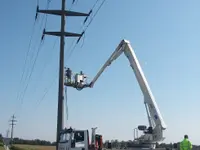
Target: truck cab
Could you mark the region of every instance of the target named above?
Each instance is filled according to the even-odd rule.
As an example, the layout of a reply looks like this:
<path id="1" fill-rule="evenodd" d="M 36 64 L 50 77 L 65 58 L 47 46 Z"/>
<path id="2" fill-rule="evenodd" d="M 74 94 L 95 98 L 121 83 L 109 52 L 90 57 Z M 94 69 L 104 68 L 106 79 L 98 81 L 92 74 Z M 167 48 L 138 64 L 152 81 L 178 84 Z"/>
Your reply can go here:
<path id="1" fill-rule="evenodd" d="M 61 150 L 88 150 L 89 146 L 89 141 L 88 136 L 89 138 L 88 131 L 89 130 L 74 130 L 70 128 L 68 129 L 64 129 L 60 134 L 60 140 L 58 145 L 58 149 Z"/>
<path id="2" fill-rule="evenodd" d="M 100 135 L 94 134 L 94 132 L 92 132 L 92 139 L 95 139 L 95 143 L 90 144 L 89 139 L 89 131 L 87 130 L 75 130 L 71 128 L 67 129 L 64 129 L 60 134 L 60 140 L 58 144 L 58 150 L 102 150 L 102 136 Z"/>

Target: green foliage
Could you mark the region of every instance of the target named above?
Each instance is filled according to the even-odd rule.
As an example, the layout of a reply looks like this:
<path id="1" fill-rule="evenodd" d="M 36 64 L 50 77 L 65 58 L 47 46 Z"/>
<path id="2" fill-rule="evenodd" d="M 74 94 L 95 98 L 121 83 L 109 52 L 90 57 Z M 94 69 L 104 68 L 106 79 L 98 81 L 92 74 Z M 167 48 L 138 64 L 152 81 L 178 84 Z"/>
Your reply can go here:
<path id="1" fill-rule="evenodd" d="M 0 147 L 3 147 L 3 143 L 1 141 L 0 143 Z"/>
<path id="2" fill-rule="evenodd" d="M 1 133 L 0 136 L 0 143 L 3 143 L 3 138 Z"/>

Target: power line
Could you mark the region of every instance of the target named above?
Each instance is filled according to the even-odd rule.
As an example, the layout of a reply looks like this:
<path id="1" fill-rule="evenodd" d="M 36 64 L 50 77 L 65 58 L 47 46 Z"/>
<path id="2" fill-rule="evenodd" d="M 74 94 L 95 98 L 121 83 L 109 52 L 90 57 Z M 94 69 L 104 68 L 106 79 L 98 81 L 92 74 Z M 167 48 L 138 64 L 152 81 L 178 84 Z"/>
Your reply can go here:
<path id="1" fill-rule="evenodd" d="M 79 0 L 72 0 L 72 3 L 70 8 L 68 9 L 71 10 L 75 4 L 75 1 L 77 5 L 78 1 Z"/>
<path id="2" fill-rule="evenodd" d="M 30 67 L 28 68 L 26 76 L 25 76 L 24 83 L 23 83 L 23 86 L 26 82 L 28 78 L 30 72 Z M 34 64 L 31 64 L 34 61 L 34 54 L 35 54 L 34 52 L 32 54 L 30 59 L 30 66 Z M 37 44 L 34 45 L 33 50 L 37 49 Z M 38 42 L 40 47 L 41 42 L 41 40 Z M 39 38 L 38 38 L 39 39 Z M 37 42 L 36 42 L 37 43 Z"/>
<path id="3" fill-rule="evenodd" d="M 37 50 L 35 59 L 34 60 L 33 65 L 31 69 L 31 71 L 28 77 L 28 81 L 24 90 L 24 94 L 21 100 L 21 103 L 23 103 L 23 99 L 29 84 L 31 77 L 35 67 L 36 62 L 40 52 L 43 42 L 41 40 L 41 42 Z"/>
<path id="4" fill-rule="evenodd" d="M 102 2 L 95 13 L 86 27 L 83 31 L 84 32 L 82 32 L 84 36 L 85 34 L 85 33 L 91 24 L 98 13 L 99 11 L 102 7 L 106 0 L 103 0 Z M 70 52 L 68 56 L 68 59 L 66 60 L 70 60 L 69 59 L 73 53 L 80 39 L 76 41 L 78 42 L 75 43 L 75 40 L 73 41 L 70 47 L 71 51 L 70 49 Z M 92 11 L 97 4 L 99 0 L 97 0 L 93 6 L 90 12 L 92 12 Z M 73 47 L 74 42 L 75 44 Z M 86 22 L 85 20 L 84 22 Z"/>
<path id="5" fill-rule="evenodd" d="M 25 70 L 25 66 L 27 62 L 28 55 L 30 51 L 31 47 L 32 40 L 35 27 L 35 26 L 37 19 L 38 16 L 36 14 L 34 23 L 33 28 L 31 33 L 31 37 L 29 42 L 28 49 L 26 56 L 24 65 L 23 70 L 22 77 L 21 75 L 20 83 L 21 83 L 24 76 Z M 39 5 L 39 0 L 37 2 Z M 26 77 L 24 82 L 25 82 L 27 77 Z M 42 17 L 42 21 L 43 23 L 43 19 Z M 48 3 L 47 6 L 48 8 Z M 41 25 L 42 25 L 42 24 L 41 23 Z M 32 58 L 31 57 L 31 59 L 32 59 Z"/>
<path id="6" fill-rule="evenodd" d="M 36 106 L 36 110 L 38 108 L 41 103 L 42 102 L 49 91 L 51 87 L 52 87 L 55 82 L 57 78 L 57 75 L 55 79 L 54 77 L 54 79 L 49 86 L 45 88 L 44 93 L 41 98 L 38 102 Z M 34 108 L 34 110 L 35 110 L 35 109 Z"/>
<path id="7" fill-rule="evenodd" d="M 91 10 L 93 10 L 97 4 L 99 0 L 96 0 L 96 1 L 92 7 Z"/>
<path id="8" fill-rule="evenodd" d="M 53 51 L 55 49 L 56 43 L 57 43 L 59 38 L 56 38 L 53 44 L 52 49 Z M 45 62 L 45 64 L 42 70 L 41 76 L 42 75 L 47 65 L 47 62 Z"/>
<path id="9" fill-rule="evenodd" d="M 23 66 L 22 76 L 21 76 L 19 85 L 21 85 L 24 75 L 26 66 L 27 60 L 29 54 L 32 41 L 34 31 L 35 27 L 36 20 L 35 19 L 34 23 L 31 34 L 30 40 L 28 46 L 28 48 L 25 59 L 25 62 Z M 20 87 L 18 87 L 18 91 L 17 94 L 18 92 L 17 97 L 16 99 L 18 100 L 20 95 Z"/>
<path id="10" fill-rule="evenodd" d="M 30 72 L 29 77 L 27 73 L 27 75 L 25 80 L 26 82 L 27 77 L 28 77 L 28 81 L 24 90 L 22 91 L 24 92 L 21 92 L 19 100 L 20 98 L 21 100 L 19 108 L 23 103 L 23 100 L 27 89 L 29 84 L 30 79 L 32 75 L 35 65 L 36 62 L 42 45 L 42 43 L 41 41 L 40 44 L 37 50 L 36 57 L 35 57 L 33 65 L 31 69 L 31 74 Z M 46 13 L 45 15 L 43 15 L 40 27 L 41 30 L 42 28 L 43 22 L 45 17 L 46 17 L 45 22 L 45 27 L 46 29 L 47 15 Z M 47 0 L 46 10 L 47 9 L 48 9 L 50 4 L 52 0 Z M 37 2 L 37 11 L 39 8 L 39 0 Z M 53 49 L 54 49 L 56 42 L 56 40 L 53 47 Z M 38 14 L 37 12 L 36 15 L 36 19 L 38 15 Z M 43 40 L 44 36 L 42 36 L 42 42 Z M 15 112 L 16 114 L 17 109 Z M 33 56 L 32 57 L 33 59 Z"/>
<path id="11" fill-rule="evenodd" d="M 53 85 L 55 82 L 57 78 L 57 74 L 55 78 L 53 79 L 55 80 L 52 80 L 51 84 L 45 88 L 44 93 L 40 99 L 36 102 L 36 108 L 33 110 L 36 110 L 44 99 L 48 93 L 50 89 Z M 58 38 L 56 38 L 53 45 L 52 49 L 54 49 L 57 41 L 58 41 Z M 47 64 L 47 62 L 42 70 L 42 74 L 43 72 L 44 71 Z M 58 69 L 55 71 L 58 72 Z"/>
<path id="12" fill-rule="evenodd" d="M 42 14 L 42 19 L 39 30 L 43 33 L 43 31 L 46 27 L 47 19 L 48 18 L 47 14 L 43 15 Z M 46 8 L 48 11 L 50 3 L 52 0 L 47 0 Z M 34 55 L 32 55 L 31 60 L 32 61 Z M 43 26 L 43 21 L 44 23 L 44 29 Z M 39 2 L 37 5 L 39 6 Z M 28 76 L 27 74 L 26 79 Z M 42 30 L 42 28 L 43 28 L 43 29 Z M 36 46 L 35 45 L 35 47 L 36 47 Z M 34 47 L 34 49 L 35 49 L 35 48 Z"/>
<path id="13" fill-rule="evenodd" d="M 46 28 L 46 24 L 47 24 L 47 18 L 48 18 L 48 15 L 46 14 L 43 15 L 43 20 L 45 18 L 45 27 L 44 28 Z M 49 9 L 49 7 L 52 0 L 47 0 L 46 10 L 48 10 Z M 40 30 L 42 28 L 42 23 L 41 23 Z M 43 21 L 42 22 L 43 22 Z"/>
<path id="14" fill-rule="evenodd" d="M 39 76 L 38 77 L 37 81 L 40 81 L 42 80 L 43 74 L 46 68 L 49 64 L 50 63 L 46 62 L 51 60 L 46 60 L 43 67 L 41 72 Z M 56 38 L 54 42 L 52 48 L 52 52 L 54 50 L 57 42 L 58 42 L 59 38 Z M 37 88 L 38 90 L 37 86 L 38 88 L 37 84 L 35 88 L 34 86 L 34 90 L 31 92 L 34 93 Z M 49 58 L 50 57 L 52 58 L 52 54 L 51 56 L 49 54 Z M 41 83 L 42 82 L 40 82 L 40 83 Z"/>
<path id="15" fill-rule="evenodd" d="M 18 107 L 22 106 L 25 94 L 29 85 L 30 80 L 35 67 L 36 62 L 40 51 L 42 46 L 42 40 L 37 50 L 35 59 L 34 60 L 33 65 L 31 69 L 31 72 L 28 77 L 28 81 L 25 87 L 25 88 L 22 93 L 21 96 L 20 106 Z"/>
<path id="16" fill-rule="evenodd" d="M 27 79 L 28 76 L 28 84 L 27 82 L 25 89 L 20 93 L 22 94 L 18 94 L 18 98 L 16 98 L 20 100 L 21 98 L 21 100 L 19 108 L 23 103 L 24 96 L 28 87 L 30 79 L 32 75 L 35 65 L 35 64 L 37 60 L 37 58 L 39 54 L 42 44 L 42 43 L 41 41 L 37 51 L 35 59 L 33 65 L 31 69 L 31 72 L 29 76 L 28 75 L 27 73 L 27 77 L 26 75 L 25 79 L 24 83 Z M 49 5 L 52 0 L 47 0 L 47 4 L 46 7 L 48 10 L 49 6 Z M 32 42 L 32 38 L 33 34 L 32 33 L 31 39 L 29 45 L 28 53 L 30 50 L 30 43 Z M 38 16 L 36 12 L 35 20 L 34 25 L 35 28 L 35 23 L 37 19 Z M 40 30 L 42 27 L 44 16 L 43 17 L 41 23 Z M 21 81 L 24 75 L 25 69 L 25 68 L 24 66 L 24 69 L 23 74 L 21 79 Z M 37 8 L 38 10 L 39 0 L 37 2 Z M 46 17 L 45 25 L 46 27 L 47 18 L 47 14 Z M 26 65 L 27 60 L 27 56 L 25 62 Z M 33 54 L 31 58 L 32 60 L 33 56 Z M 42 36 L 42 40 L 43 42 L 43 38 Z M 15 112 L 16 114 L 17 109 Z"/>
<path id="17" fill-rule="evenodd" d="M 51 88 L 55 82 L 58 77 L 56 74 L 56 78 L 55 76 L 54 80 L 52 80 L 51 84 L 44 89 L 44 92 L 41 98 L 37 101 L 36 102 L 36 107 L 34 107 L 34 111 L 35 113 L 38 107 L 39 107 L 41 103 L 45 98 Z M 52 50 L 55 48 L 56 43 L 58 40 L 58 38 L 56 38 L 53 45 Z M 40 76 L 41 76 L 44 71 L 46 66 L 47 66 L 47 63 L 45 63 L 45 65 L 43 69 L 42 68 L 42 72 Z M 58 68 L 57 70 L 54 72 L 58 72 Z M 33 88 L 36 89 L 38 88 Z"/>
<path id="18" fill-rule="evenodd" d="M 46 14 L 45 15 L 42 15 L 42 20 L 40 25 L 40 31 L 42 31 L 42 34 L 45 28 L 46 28 L 47 18 L 48 18 L 48 15 Z M 47 0 L 46 8 L 48 11 L 49 7 L 52 0 Z M 37 9 L 39 7 L 39 1 L 37 5 Z M 44 22 L 44 28 L 42 30 L 43 22 Z M 31 58 L 31 60 L 33 58 L 33 54 Z M 44 21 L 45 20 L 45 21 Z"/>
<path id="19" fill-rule="evenodd" d="M 99 11 L 102 7 L 106 0 L 103 0 L 99 7 L 92 18 L 91 19 L 89 23 L 86 27 L 84 31 L 84 34 L 92 22 L 94 18 L 95 18 Z"/>
<path id="20" fill-rule="evenodd" d="M 70 44 L 69 49 L 70 51 L 69 55 L 68 55 L 67 61 L 71 57 L 72 54 L 74 49 L 75 49 L 76 46 L 75 46 L 76 44 L 75 44 L 75 41 L 76 39 L 73 40 L 73 42 Z M 96 0 L 96 2 L 93 4 L 92 8 L 90 10 L 89 14 L 91 14 L 96 5 L 96 6 L 99 0 Z M 88 17 L 84 21 L 83 25 L 80 27 L 80 29 L 83 28 L 88 18 Z M 72 5 L 70 9 L 72 8 L 73 5 L 74 4 L 75 0 L 73 0 Z M 77 0 L 78 1 L 78 0 Z M 74 44 L 75 44 L 75 45 Z M 73 45 L 74 45 L 74 46 Z"/>

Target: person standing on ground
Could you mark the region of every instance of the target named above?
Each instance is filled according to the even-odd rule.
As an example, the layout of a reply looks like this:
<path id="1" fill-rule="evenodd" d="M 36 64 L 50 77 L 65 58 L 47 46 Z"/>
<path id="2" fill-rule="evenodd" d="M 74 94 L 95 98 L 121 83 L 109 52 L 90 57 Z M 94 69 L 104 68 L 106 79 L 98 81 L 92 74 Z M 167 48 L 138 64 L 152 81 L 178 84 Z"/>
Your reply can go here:
<path id="1" fill-rule="evenodd" d="M 189 135 L 184 135 L 184 139 L 183 140 L 180 144 L 180 150 L 192 150 L 192 143 L 189 141 L 188 136 Z"/>

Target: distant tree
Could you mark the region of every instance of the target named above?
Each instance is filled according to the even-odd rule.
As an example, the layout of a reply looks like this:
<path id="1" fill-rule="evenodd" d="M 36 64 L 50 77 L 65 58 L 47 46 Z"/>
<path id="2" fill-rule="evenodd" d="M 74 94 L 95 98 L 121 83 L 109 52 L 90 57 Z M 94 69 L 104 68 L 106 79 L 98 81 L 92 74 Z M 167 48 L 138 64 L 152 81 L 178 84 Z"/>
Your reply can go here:
<path id="1" fill-rule="evenodd" d="M 122 148 L 126 147 L 127 143 L 128 142 L 122 141 L 120 143 L 120 148 Z"/>
<path id="2" fill-rule="evenodd" d="M 109 141 L 110 140 L 106 140 L 103 144 L 103 147 L 106 148 L 108 147 Z"/>
<path id="3" fill-rule="evenodd" d="M 51 145 L 56 146 L 56 142 L 52 142 Z"/>
<path id="4" fill-rule="evenodd" d="M 112 146 L 114 148 L 120 147 L 119 146 L 119 142 L 116 138 L 115 140 L 111 140 Z"/>
<path id="5" fill-rule="evenodd" d="M 3 141 L 3 137 L 1 133 L 0 135 L 0 143 L 4 142 Z"/>
<path id="6" fill-rule="evenodd" d="M 178 144 L 176 143 L 174 143 L 173 146 L 174 148 L 178 148 Z"/>

